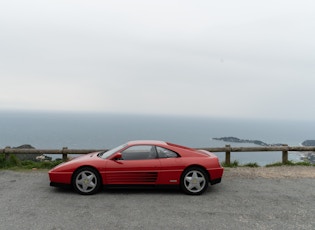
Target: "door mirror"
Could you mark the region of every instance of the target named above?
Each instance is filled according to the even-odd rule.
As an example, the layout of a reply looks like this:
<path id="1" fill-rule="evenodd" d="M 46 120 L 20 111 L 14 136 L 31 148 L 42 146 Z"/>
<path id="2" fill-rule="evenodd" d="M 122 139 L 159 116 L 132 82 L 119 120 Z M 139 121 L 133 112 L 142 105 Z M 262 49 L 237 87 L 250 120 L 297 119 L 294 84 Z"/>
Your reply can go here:
<path id="1" fill-rule="evenodd" d="M 116 153 L 114 157 L 113 156 L 113 160 L 121 160 L 122 158 L 122 154 L 120 153 Z"/>

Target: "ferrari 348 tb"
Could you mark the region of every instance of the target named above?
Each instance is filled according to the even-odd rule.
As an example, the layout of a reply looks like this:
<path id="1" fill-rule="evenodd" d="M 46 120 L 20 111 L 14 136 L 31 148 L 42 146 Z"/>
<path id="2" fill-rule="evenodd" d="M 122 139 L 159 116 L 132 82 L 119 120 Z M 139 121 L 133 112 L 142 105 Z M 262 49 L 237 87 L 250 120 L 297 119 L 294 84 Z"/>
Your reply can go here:
<path id="1" fill-rule="evenodd" d="M 49 171 L 50 185 L 54 186 L 71 185 L 78 194 L 88 195 L 96 193 L 103 187 L 117 186 L 121 187 L 130 186 L 146 186 L 173 185 L 181 188 L 186 194 L 195 195 L 201 194 L 207 190 L 209 183 L 213 185 L 221 182 L 223 171 L 217 156 L 212 153 L 205 150 L 198 150 L 162 141 L 132 141 L 107 151 L 91 153 L 86 155 L 75 158 L 67 162 L 62 163 Z"/>

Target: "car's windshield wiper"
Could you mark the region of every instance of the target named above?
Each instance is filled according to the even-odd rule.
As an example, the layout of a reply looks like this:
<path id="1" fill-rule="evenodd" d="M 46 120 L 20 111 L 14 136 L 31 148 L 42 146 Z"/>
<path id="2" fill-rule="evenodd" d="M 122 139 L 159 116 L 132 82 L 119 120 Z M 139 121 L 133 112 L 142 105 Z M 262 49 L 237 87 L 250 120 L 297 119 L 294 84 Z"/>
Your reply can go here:
<path id="1" fill-rule="evenodd" d="M 98 153 L 98 157 L 102 157 L 103 155 L 106 151 L 103 151 Z"/>

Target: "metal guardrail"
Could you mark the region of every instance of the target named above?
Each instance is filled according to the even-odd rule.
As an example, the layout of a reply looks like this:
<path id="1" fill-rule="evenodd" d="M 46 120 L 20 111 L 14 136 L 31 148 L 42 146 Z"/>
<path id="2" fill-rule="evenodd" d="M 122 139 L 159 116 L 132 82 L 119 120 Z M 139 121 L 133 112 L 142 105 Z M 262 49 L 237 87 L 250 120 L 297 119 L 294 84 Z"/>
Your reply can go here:
<path id="1" fill-rule="evenodd" d="M 234 152 L 282 152 L 282 163 L 288 162 L 288 151 L 307 152 L 315 152 L 315 146 L 290 146 L 286 145 L 280 146 L 273 146 L 251 147 L 233 147 L 229 145 L 224 146 L 226 147 L 215 147 L 195 148 L 198 149 L 203 149 L 212 152 L 225 152 L 225 164 L 231 164 L 231 153 Z M 109 149 L 68 149 L 66 146 L 61 149 L 20 149 L 7 147 L 3 149 L 0 149 L 0 153 L 5 154 L 5 158 L 8 159 L 11 153 L 12 154 L 57 154 L 62 155 L 63 162 L 68 159 L 68 154 L 86 154 L 92 152 L 106 151 Z"/>

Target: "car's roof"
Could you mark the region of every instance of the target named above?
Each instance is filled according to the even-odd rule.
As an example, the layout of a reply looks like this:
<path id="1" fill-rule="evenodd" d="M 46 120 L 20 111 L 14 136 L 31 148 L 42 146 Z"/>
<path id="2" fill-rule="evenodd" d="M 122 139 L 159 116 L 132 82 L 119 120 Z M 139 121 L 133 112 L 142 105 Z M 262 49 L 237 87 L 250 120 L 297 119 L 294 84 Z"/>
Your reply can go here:
<path id="1" fill-rule="evenodd" d="M 192 148 L 180 145 L 168 142 L 156 140 L 136 140 L 134 141 L 130 141 L 126 144 L 129 145 L 155 145 L 162 146 L 166 147 L 166 146 L 178 148 L 189 150 L 194 150 Z"/>
<path id="2" fill-rule="evenodd" d="M 163 141 L 155 140 L 133 140 L 135 141 L 130 141 L 126 144 L 131 145 L 143 145 L 141 144 L 150 145 L 167 145 L 167 143 Z"/>

